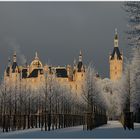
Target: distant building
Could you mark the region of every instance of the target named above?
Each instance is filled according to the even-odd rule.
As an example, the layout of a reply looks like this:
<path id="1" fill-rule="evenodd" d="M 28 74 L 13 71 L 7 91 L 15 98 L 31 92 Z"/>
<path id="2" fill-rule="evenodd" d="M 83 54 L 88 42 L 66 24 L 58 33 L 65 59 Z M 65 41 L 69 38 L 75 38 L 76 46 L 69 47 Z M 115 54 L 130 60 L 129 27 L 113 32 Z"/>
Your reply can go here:
<path id="1" fill-rule="evenodd" d="M 120 53 L 118 42 L 119 42 L 117 30 L 116 28 L 115 30 L 114 44 L 114 48 L 112 54 L 111 53 L 109 57 L 110 69 L 110 79 L 114 81 L 117 80 L 118 80 L 122 77 L 123 67 L 123 55 L 121 51 Z"/>
<path id="2" fill-rule="evenodd" d="M 35 53 L 35 57 L 31 63 L 30 64 L 30 65 L 25 64 L 24 66 L 18 66 L 16 54 L 14 51 L 12 63 L 10 59 L 9 60 L 8 65 L 4 73 L 4 81 L 11 86 L 15 86 L 15 88 L 18 81 L 18 83 L 21 82 L 22 84 L 22 86 L 26 86 L 26 88 L 34 89 L 38 89 L 40 88 L 42 83 L 47 79 L 48 75 L 52 75 L 53 74 L 58 82 L 63 85 L 70 88 L 73 91 L 78 94 L 79 94 L 82 89 L 83 82 L 85 74 L 85 67 L 83 64 L 81 51 L 80 51 L 78 63 L 74 62 L 74 63 L 73 67 L 69 65 L 68 65 L 64 67 L 56 66 L 58 67 L 50 66 L 45 65 L 44 67 L 38 56 L 37 52 Z"/>

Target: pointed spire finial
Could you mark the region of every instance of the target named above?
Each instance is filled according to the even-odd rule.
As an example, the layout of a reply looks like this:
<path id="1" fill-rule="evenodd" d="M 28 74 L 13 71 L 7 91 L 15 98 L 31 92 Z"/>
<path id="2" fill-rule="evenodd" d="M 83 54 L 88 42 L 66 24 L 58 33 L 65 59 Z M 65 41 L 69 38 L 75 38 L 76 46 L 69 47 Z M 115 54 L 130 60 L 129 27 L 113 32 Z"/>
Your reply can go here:
<path id="1" fill-rule="evenodd" d="M 115 28 L 115 32 L 114 43 L 114 47 L 118 47 L 118 35 L 117 28 Z"/>
<path id="2" fill-rule="evenodd" d="M 14 51 L 13 58 L 13 62 L 16 62 L 16 51 Z"/>
<path id="3" fill-rule="evenodd" d="M 80 49 L 80 55 L 82 55 L 82 51 Z"/>
<path id="4" fill-rule="evenodd" d="M 38 59 L 38 54 L 36 50 L 35 55 L 35 59 Z"/>
<path id="5" fill-rule="evenodd" d="M 115 34 L 117 34 L 117 28 L 115 28 Z"/>
<path id="6" fill-rule="evenodd" d="M 79 62 L 82 62 L 82 53 L 80 49 L 79 60 Z"/>
<path id="7" fill-rule="evenodd" d="M 35 57 L 38 57 L 37 50 L 35 55 L 37 56 Z"/>

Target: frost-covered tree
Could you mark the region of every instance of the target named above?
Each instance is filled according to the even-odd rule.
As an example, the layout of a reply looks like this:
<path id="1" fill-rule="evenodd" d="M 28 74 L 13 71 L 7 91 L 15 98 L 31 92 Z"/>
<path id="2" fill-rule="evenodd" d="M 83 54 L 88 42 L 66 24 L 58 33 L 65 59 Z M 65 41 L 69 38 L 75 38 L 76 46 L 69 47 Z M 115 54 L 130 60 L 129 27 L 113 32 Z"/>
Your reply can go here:
<path id="1" fill-rule="evenodd" d="M 88 112 L 92 112 L 93 108 L 93 105 L 97 104 L 98 100 L 97 101 L 98 92 L 97 94 L 98 90 L 97 92 L 96 74 L 94 68 L 93 68 L 90 66 L 88 66 L 88 68 L 86 70 L 84 83 L 82 91 L 82 95 L 87 104 L 87 108 Z"/>
<path id="2" fill-rule="evenodd" d="M 128 71 L 129 69 L 130 77 L 130 82 L 132 86 L 131 88 L 132 102 L 133 111 L 135 111 L 138 105 L 139 106 L 140 98 L 140 88 L 139 84 L 140 80 L 140 2 L 136 1 L 134 2 L 125 2 L 124 7 L 125 10 L 127 14 L 128 24 L 127 37 L 128 45 L 133 48 L 131 50 L 131 55 L 130 64 L 129 68 L 127 67 L 128 70 L 125 71 Z M 125 76 L 128 77 L 127 74 L 129 72 L 125 72 Z"/>
<path id="3" fill-rule="evenodd" d="M 121 100 L 119 92 L 120 93 L 119 89 L 120 91 L 120 87 L 119 82 L 121 81 L 113 81 L 107 78 L 101 80 L 99 81 L 100 85 L 99 83 L 101 89 L 101 93 L 105 103 L 103 104 L 106 105 L 106 108 L 109 119 L 114 119 L 118 116 L 120 115 L 121 111 L 121 104 L 120 106 Z"/>
<path id="4" fill-rule="evenodd" d="M 124 89 L 122 96 L 124 93 L 124 97 L 129 97 L 130 99 L 130 110 L 134 112 L 135 112 L 140 105 L 139 102 L 140 104 L 140 84 L 139 86 L 140 80 L 140 49 L 138 48 L 133 48 L 132 51 L 132 56 L 133 56 L 130 62 L 125 65 L 124 75 L 122 79 L 122 83 L 123 83 L 122 85 L 124 86 L 123 91 Z M 124 99 L 123 97 L 122 99 Z"/>
<path id="5" fill-rule="evenodd" d="M 132 1 L 134 2 L 125 2 L 124 7 L 125 10 L 127 14 L 128 26 L 127 34 L 128 36 L 127 35 L 128 39 L 128 44 L 133 47 L 140 47 L 140 2 L 136 1 Z"/>
<path id="6" fill-rule="evenodd" d="M 134 96 L 133 103 L 133 108 L 135 108 L 135 109 L 139 106 L 140 108 L 140 83 L 139 85 L 140 81 L 140 48 L 134 48 L 133 51 L 133 57 L 131 63 L 131 68 L 132 82 L 133 86 L 132 87 L 132 92 Z"/>
<path id="7" fill-rule="evenodd" d="M 89 65 L 86 70 L 85 74 L 85 78 L 82 91 L 82 96 L 84 100 L 87 107 L 86 112 L 86 117 L 87 131 L 88 129 L 92 130 L 95 127 L 102 124 L 103 123 L 105 123 L 106 122 L 102 120 L 106 120 L 106 103 L 102 94 L 101 88 L 100 88 L 101 86 L 99 82 L 100 78 L 99 80 L 96 76 L 96 73 L 94 69 L 91 65 Z"/>
<path id="8" fill-rule="evenodd" d="M 125 64 L 125 69 L 123 73 L 123 76 L 120 82 L 121 83 L 120 86 L 120 95 L 121 99 L 120 97 L 121 103 L 121 110 L 122 112 L 126 111 L 130 111 L 130 107 L 132 102 L 132 82 L 131 78 L 132 80 L 131 71 L 131 67 L 130 63 L 126 63 L 128 64 Z"/>

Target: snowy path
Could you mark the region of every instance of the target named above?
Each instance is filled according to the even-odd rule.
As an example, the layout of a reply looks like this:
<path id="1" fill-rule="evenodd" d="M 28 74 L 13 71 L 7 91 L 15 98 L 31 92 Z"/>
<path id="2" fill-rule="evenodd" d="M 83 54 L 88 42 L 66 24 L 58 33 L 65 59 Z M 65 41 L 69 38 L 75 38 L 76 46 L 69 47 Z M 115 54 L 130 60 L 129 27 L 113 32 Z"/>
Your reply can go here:
<path id="1" fill-rule="evenodd" d="M 97 128 L 91 131 L 83 131 L 83 126 L 79 126 L 75 127 L 67 128 L 62 129 L 53 131 L 40 131 L 40 129 L 36 129 L 22 130 L 13 132 L 5 133 L 0 133 L 0 138 L 140 138 L 140 124 L 135 124 L 135 130 L 133 131 L 126 130 L 126 131 L 123 129 L 121 124 L 117 121 L 109 121 L 108 124 Z"/>

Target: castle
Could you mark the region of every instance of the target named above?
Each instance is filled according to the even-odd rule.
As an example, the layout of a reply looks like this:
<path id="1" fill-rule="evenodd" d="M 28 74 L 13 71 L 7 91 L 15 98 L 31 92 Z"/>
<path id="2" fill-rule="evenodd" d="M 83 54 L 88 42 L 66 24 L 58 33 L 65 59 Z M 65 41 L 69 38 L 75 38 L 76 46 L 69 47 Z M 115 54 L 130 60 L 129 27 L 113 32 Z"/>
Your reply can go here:
<path id="1" fill-rule="evenodd" d="M 8 84 L 9 82 L 11 86 L 17 84 L 17 82 L 21 82 L 24 87 L 26 84 L 26 88 L 35 89 L 39 89 L 41 84 L 41 83 L 45 82 L 46 78 L 50 75 L 54 75 L 57 81 L 65 86 L 69 86 L 70 89 L 75 92 L 78 93 L 81 91 L 82 85 L 85 75 L 85 66 L 83 65 L 82 56 L 82 52 L 80 51 L 78 63 L 77 64 L 74 62 L 73 68 L 69 65 L 68 65 L 64 67 L 57 66 L 59 67 L 55 67 L 44 65 L 44 67 L 38 56 L 37 52 L 35 53 L 35 57 L 33 61 L 28 66 L 27 64 L 24 66 L 18 66 L 16 54 L 14 51 L 12 63 L 10 59 L 9 60 L 8 65 L 4 73 L 4 81 Z"/>
<path id="2" fill-rule="evenodd" d="M 58 82 L 66 86 L 70 86 L 68 87 L 73 91 L 78 94 L 81 92 L 83 84 L 83 82 L 85 78 L 85 73 L 86 69 L 82 59 L 82 52 L 80 51 L 78 62 L 79 63 L 74 62 L 73 66 L 68 65 L 64 67 L 54 67 L 46 65 L 43 66 L 42 62 L 41 61 L 38 56 L 37 52 L 35 53 L 35 57 L 32 62 L 28 65 L 27 64 L 24 66 L 18 66 L 16 55 L 16 51 L 13 55 L 13 58 L 12 63 L 10 59 L 9 60 L 8 65 L 4 73 L 4 80 L 6 83 L 10 83 L 10 85 L 15 84 L 16 86 L 16 82 L 21 82 L 24 86 L 28 86 L 28 88 L 33 89 L 38 89 L 40 86 L 42 82 L 44 82 L 47 76 L 52 74 L 55 75 L 56 78 Z M 115 33 L 114 42 L 114 49 L 112 53 L 109 57 L 110 69 L 110 79 L 114 81 L 119 79 L 121 77 L 123 69 L 123 57 L 122 53 L 120 53 L 118 46 L 118 34 L 116 29 Z M 96 76 L 99 77 L 98 73 Z"/>

